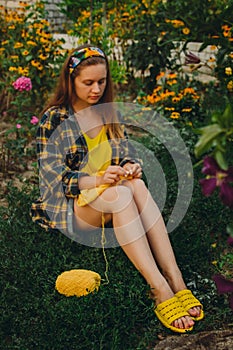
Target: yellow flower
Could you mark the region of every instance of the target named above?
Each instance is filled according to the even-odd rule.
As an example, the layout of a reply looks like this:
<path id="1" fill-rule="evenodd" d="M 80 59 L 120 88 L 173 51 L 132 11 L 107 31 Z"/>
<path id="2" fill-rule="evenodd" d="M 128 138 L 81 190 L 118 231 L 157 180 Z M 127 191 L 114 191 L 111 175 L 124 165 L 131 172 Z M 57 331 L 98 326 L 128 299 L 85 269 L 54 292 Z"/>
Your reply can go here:
<path id="1" fill-rule="evenodd" d="M 167 84 L 171 86 L 177 83 L 177 80 L 175 79 L 171 80 L 169 80 L 168 79 Z"/>
<path id="2" fill-rule="evenodd" d="M 208 60 L 208 62 L 215 62 L 217 60 L 213 57 L 210 57 Z"/>
<path id="3" fill-rule="evenodd" d="M 217 244 L 216 242 L 212 244 L 211 245 L 212 248 L 216 248 Z"/>
<path id="4" fill-rule="evenodd" d="M 183 26 L 184 26 L 184 22 L 180 20 L 171 20 L 172 25 L 176 28 Z"/>
<path id="5" fill-rule="evenodd" d="M 233 81 L 232 79 L 229 83 L 228 81 L 227 88 L 229 91 L 233 91 Z"/>
<path id="6" fill-rule="evenodd" d="M 47 33 L 43 31 L 42 31 L 41 35 L 45 38 L 49 39 L 53 36 L 52 35 L 51 33 Z"/>
<path id="7" fill-rule="evenodd" d="M 37 68 L 37 69 L 41 71 L 42 69 L 43 71 L 43 65 L 39 62 L 38 61 Z"/>
<path id="8" fill-rule="evenodd" d="M 210 49 L 213 51 L 217 50 L 217 46 L 215 45 L 211 45 Z"/>
<path id="9" fill-rule="evenodd" d="M 18 74 L 24 76 L 28 76 L 29 74 L 29 70 L 26 66 L 26 68 L 22 68 L 21 66 L 19 67 L 18 68 Z"/>
<path id="10" fill-rule="evenodd" d="M 233 59 L 233 53 L 231 53 L 227 56 L 229 56 L 229 58 Z"/>
<path id="11" fill-rule="evenodd" d="M 7 45 L 9 42 L 9 40 L 5 40 L 4 42 L 3 40 L 1 44 L 3 45 Z"/>
<path id="12" fill-rule="evenodd" d="M 190 29 L 187 27 L 186 27 L 182 29 L 183 34 L 188 35 L 190 33 Z"/>
<path id="13" fill-rule="evenodd" d="M 151 107 L 142 107 L 141 110 L 144 111 L 151 111 L 152 110 Z"/>
<path id="14" fill-rule="evenodd" d="M 47 39 L 43 37 L 42 38 L 41 36 L 40 41 L 42 44 L 48 43 L 48 39 Z"/>
<path id="15" fill-rule="evenodd" d="M 172 100 L 173 101 L 171 102 L 176 103 L 178 102 L 182 99 L 180 98 L 176 96 L 177 97 L 173 97 Z"/>
<path id="16" fill-rule="evenodd" d="M 11 59 L 15 62 L 16 61 L 18 61 L 19 57 L 18 55 L 13 55 L 9 57 L 11 58 L 9 59 Z"/>
<path id="17" fill-rule="evenodd" d="M 175 79 L 177 76 L 177 74 L 175 73 L 169 73 L 168 75 L 168 79 Z"/>
<path id="18" fill-rule="evenodd" d="M 46 60 L 48 57 L 48 55 L 44 55 L 42 52 L 39 56 L 40 59 L 42 60 Z"/>
<path id="19" fill-rule="evenodd" d="M 39 63 L 38 61 L 34 60 L 32 60 L 31 63 L 32 66 L 37 67 Z"/>
<path id="20" fill-rule="evenodd" d="M 228 75 L 232 75 L 232 68 L 230 67 L 226 67 L 225 70 L 225 74 Z"/>
<path id="21" fill-rule="evenodd" d="M 174 119 L 178 119 L 180 117 L 180 113 L 178 112 L 172 112 L 172 115 L 171 113 L 170 118 Z"/>
<path id="22" fill-rule="evenodd" d="M 30 40 L 28 42 L 27 40 L 27 45 L 32 46 L 37 46 L 37 45 L 34 41 Z"/>
<path id="23" fill-rule="evenodd" d="M 9 27 L 8 25 L 8 29 L 13 30 L 15 29 L 15 26 L 14 25 L 10 25 Z"/>
<path id="24" fill-rule="evenodd" d="M 220 27 L 224 30 L 230 31 L 229 30 L 232 28 L 230 26 L 226 25 L 222 25 L 222 27 Z"/>
<path id="25" fill-rule="evenodd" d="M 188 94 L 195 94 L 196 93 L 194 89 L 192 88 L 188 88 L 190 87 L 186 88 L 181 92 L 185 95 Z"/>
<path id="26" fill-rule="evenodd" d="M 82 16 L 88 18 L 89 18 L 91 13 L 88 11 L 84 10 L 83 12 L 82 10 Z"/>
<path id="27" fill-rule="evenodd" d="M 9 66 L 9 71 L 12 72 L 17 71 L 17 68 L 12 66 L 10 68 Z"/>
<path id="28" fill-rule="evenodd" d="M 51 51 L 51 48 L 47 46 L 45 48 L 44 46 L 44 51 L 48 53 Z"/>
<path id="29" fill-rule="evenodd" d="M 15 49 L 23 47 L 23 44 L 19 42 L 16 42 L 14 46 Z"/>
<path id="30" fill-rule="evenodd" d="M 172 111 L 176 110 L 175 109 L 174 107 L 165 107 L 165 110 Z"/>
<path id="31" fill-rule="evenodd" d="M 223 25 L 222 27 L 223 31 L 223 35 L 224 37 L 228 37 L 231 36 L 231 27 L 227 25 Z"/>
<path id="32" fill-rule="evenodd" d="M 47 20 L 43 19 L 41 20 L 41 24 L 43 24 L 45 26 L 49 26 L 50 24 L 51 23 Z"/>
<path id="33" fill-rule="evenodd" d="M 28 3 L 23 1 L 19 1 L 19 5 L 22 7 L 24 7 L 28 6 Z"/>
<path id="34" fill-rule="evenodd" d="M 214 260 L 213 262 L 212 260 L 212 264 L 215 266 L 216 266 L 218 262 L 216 261 L 218 260 Z"/>
<path id="35" fill-rule="evenodd" d="M 22 55 L 26 56 L 30 53 L 29 52 L 28 50 L 24 50 L 22 53 Z"/>
<path id="36" fill-rule="evenodd" d="M 160 72 L 156 77 L 156 80 L 160 80 L 163 76 L 164 78 L 165 73 L 164 72 Z"/>
<path id="37" fill-rule="evenodd" d="M 191 112 L 192 110 L 192 108 L 184 108 L 183 107 L 182 112 Z"/>

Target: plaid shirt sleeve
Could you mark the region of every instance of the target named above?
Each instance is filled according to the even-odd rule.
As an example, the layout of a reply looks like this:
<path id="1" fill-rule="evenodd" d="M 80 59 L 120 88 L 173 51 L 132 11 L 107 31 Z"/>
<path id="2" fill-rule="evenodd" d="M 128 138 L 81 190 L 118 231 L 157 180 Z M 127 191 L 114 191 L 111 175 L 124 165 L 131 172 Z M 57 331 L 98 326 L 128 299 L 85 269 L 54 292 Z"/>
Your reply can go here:
<path id="1" fill-rule="evenodd" d="M 51 108 L 42 118 L 41 123 L 37 133 L 37 149 L 39 169 L 40 189 L 41 197 L 33 204 L 31 213 L 33 220 L 46 227 L 61 229 L 66 229 L 67 223 L 67 213 L 68 199 L 77 197 L 80 192 L 78 185 L 78 181 L 80 177 L 89 175 L 78 170 L 83 161 L 84 157 L 87 152 L 87 148 L 80 140 L 79 130 L 76 122 L 76 130 L 72 130 L 74 125 L 73 120 L 69 121 L 68 114 L 65 109 L 59 109 Z"/>

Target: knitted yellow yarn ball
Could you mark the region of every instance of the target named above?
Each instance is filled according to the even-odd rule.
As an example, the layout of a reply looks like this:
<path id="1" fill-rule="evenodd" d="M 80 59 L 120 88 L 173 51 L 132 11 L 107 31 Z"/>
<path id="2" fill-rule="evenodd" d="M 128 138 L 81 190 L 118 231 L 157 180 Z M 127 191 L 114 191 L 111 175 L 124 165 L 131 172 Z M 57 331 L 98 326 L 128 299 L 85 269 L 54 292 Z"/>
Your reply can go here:
<path id="1" fill-rule="evenodd" d="M 99 274 L 90 270 L 74 269 L 75 270 L 66 271 L 58 276 L 56 282 L 55 287 L 59 293 L 63 294 L 68 297 L 71 296 L 75 296 L 79 297 L 84 296 L 99 289 L 101 278 Z"/>

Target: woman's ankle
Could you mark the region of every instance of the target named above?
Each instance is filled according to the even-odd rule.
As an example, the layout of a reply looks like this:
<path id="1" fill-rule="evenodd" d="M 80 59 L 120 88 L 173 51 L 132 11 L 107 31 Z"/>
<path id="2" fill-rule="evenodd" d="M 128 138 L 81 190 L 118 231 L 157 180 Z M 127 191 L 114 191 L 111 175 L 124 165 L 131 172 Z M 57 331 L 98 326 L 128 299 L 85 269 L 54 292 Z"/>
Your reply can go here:
<path id="1" fill-rule="evenodd" d="M 150 292 L 150 298 L 154 300 L 156 305 L 157 305 L 173 297 L 174 295 L 173 291 L 171 289 L 167 283 L 165 281 L 165 283 L 158 285 L 160 286 L 156 285 L 155 287 L 151 287 Z"/>
<path id="2" fill-rule="evenodd" d="M 174 294 L 181 290 L 183 290 L 187 288 L 182 276 L 182 275 L 179 269 L 178 270 L 170 272 L 164 272 L 164 276 L 167 282 Z"/>

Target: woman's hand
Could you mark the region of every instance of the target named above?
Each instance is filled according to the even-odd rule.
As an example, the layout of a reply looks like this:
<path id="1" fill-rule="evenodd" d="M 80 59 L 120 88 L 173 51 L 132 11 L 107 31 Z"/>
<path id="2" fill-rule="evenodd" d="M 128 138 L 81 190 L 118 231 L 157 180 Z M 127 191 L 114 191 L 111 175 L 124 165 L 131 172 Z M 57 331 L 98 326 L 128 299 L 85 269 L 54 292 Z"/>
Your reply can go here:
<path id="1" fill-rule="evenodd" d="M 123 168 L 127 173 L 128 176 L 132 176 L 134 178 L 141 178 L 142 174 L 142 169 L 139 163 L 126 163 L 123 167 Z"/>
<path id="2" fill-rule="evenodd" d="M 111 184 L 116 183 L 120 180 L 122 176 L 127 178 L 128 174 L 128 173 L 123 167 L 119 166 L 109 166 L 106 170 L 104 174 L 100 177 L 100 184 L 107 184 L 105 183 Z"/>

